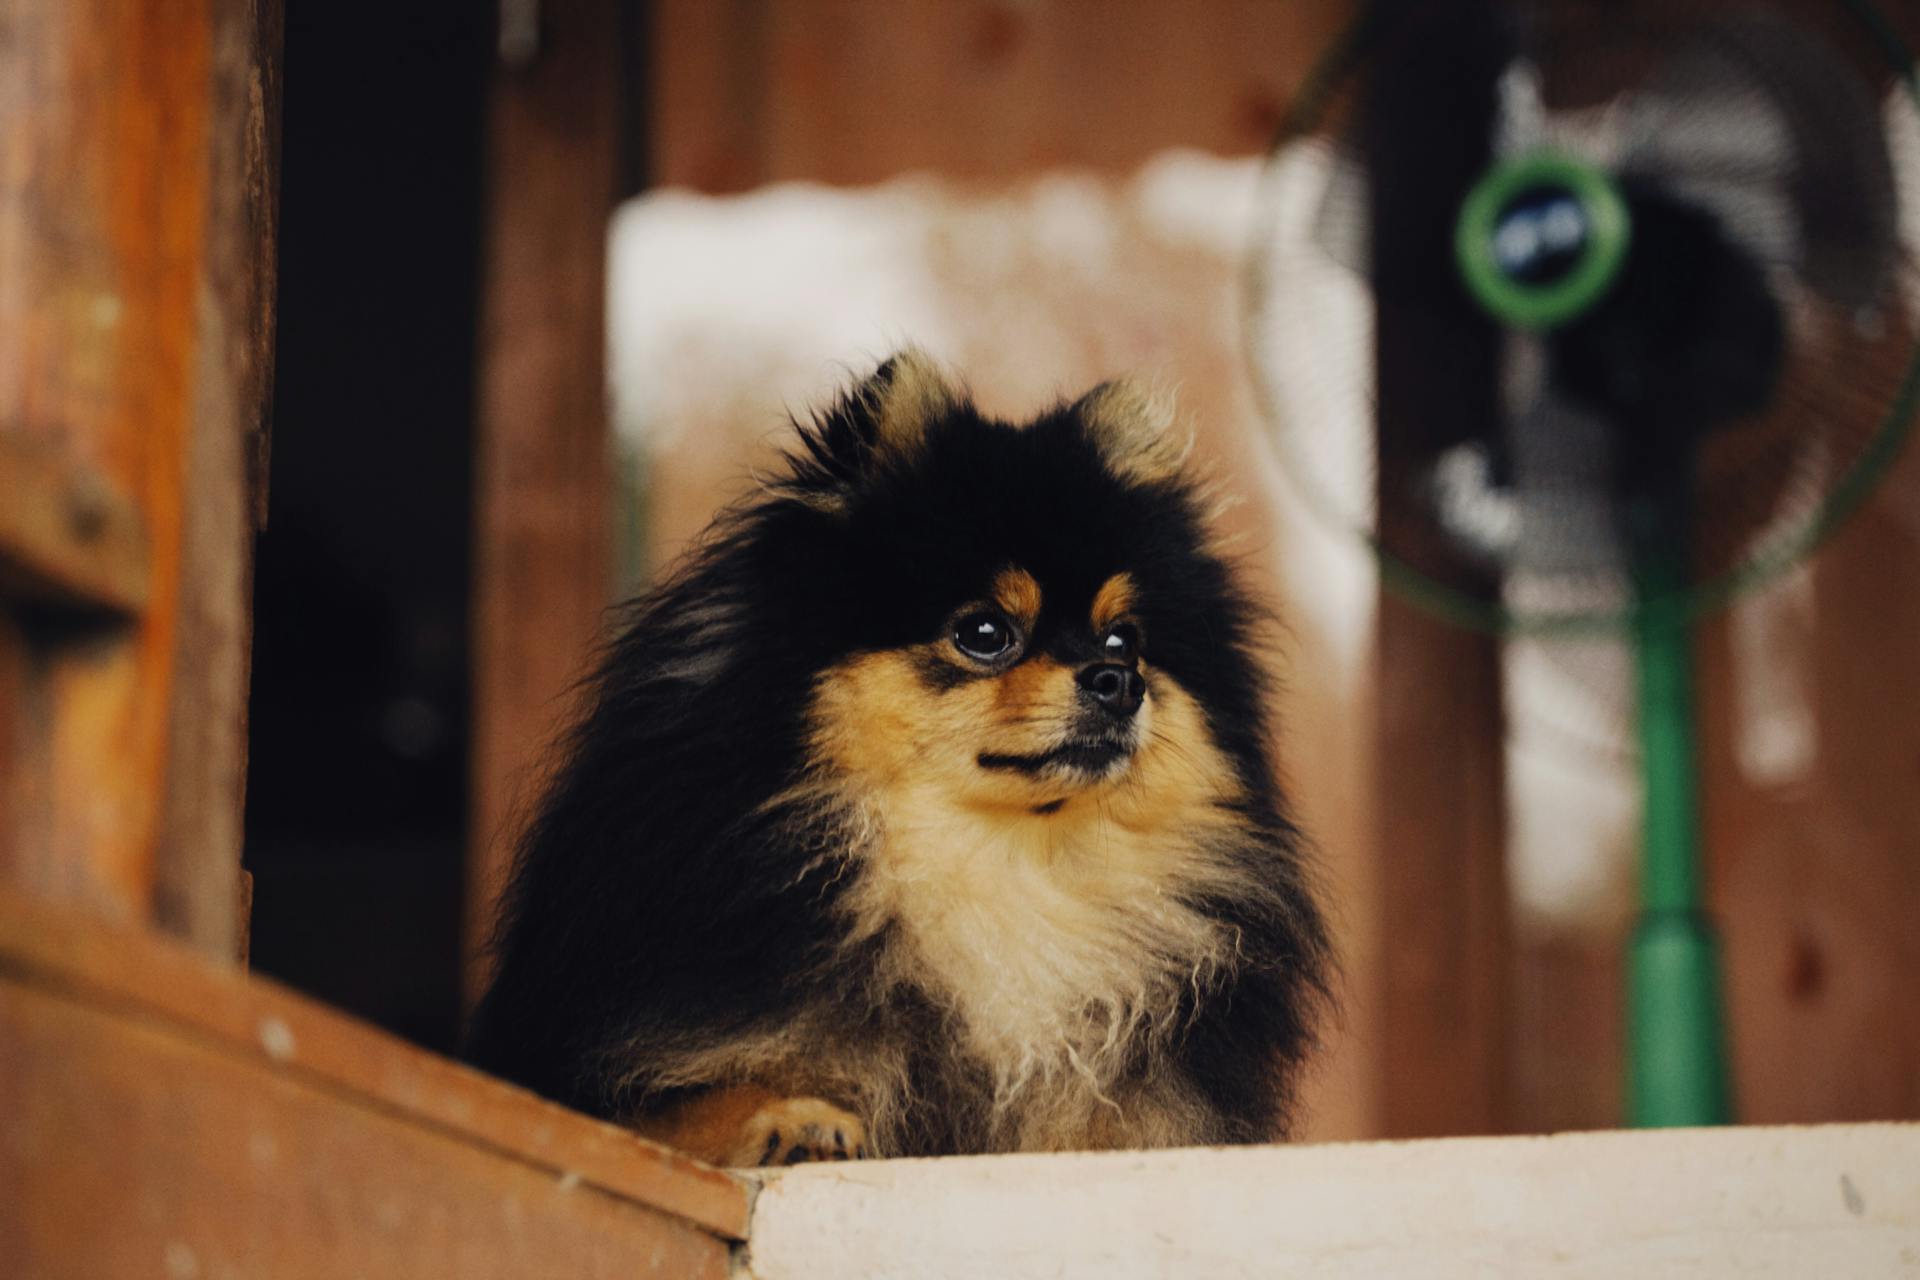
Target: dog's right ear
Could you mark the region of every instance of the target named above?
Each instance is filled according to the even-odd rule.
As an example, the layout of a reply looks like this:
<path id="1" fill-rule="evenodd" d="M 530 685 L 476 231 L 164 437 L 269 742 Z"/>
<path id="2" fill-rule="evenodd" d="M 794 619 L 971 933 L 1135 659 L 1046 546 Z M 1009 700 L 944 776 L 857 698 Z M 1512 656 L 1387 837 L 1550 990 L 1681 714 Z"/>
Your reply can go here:
<path id="1" fill-rule="evenodd" d="M 827 480 L 843 485 L 854 483 L 882 466 L 911 458 L 923 442 L 930 426 L 961 404 L 963 396 L 937 364 L 921 349 L 908 347 L 884 362 L 871 376 L 852 389 L 828 412 L 801 433 L 808 455 Z"/>

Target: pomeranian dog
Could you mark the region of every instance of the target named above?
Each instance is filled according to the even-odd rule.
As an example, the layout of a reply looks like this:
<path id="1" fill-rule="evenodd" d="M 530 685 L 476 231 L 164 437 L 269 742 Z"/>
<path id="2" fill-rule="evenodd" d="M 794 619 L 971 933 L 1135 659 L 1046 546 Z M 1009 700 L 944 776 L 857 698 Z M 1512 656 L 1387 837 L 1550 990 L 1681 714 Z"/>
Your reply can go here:
<path id="1" fill-rule="evenodd" d="M 908 350 L 799 432 L 798 447 L 758 495 L 722 516 L 668 582 L 637 602 L 593 681 L 588 712 L 522 845 L 496 940 L 497 975 L 475 1018 L 470 1057 L 501 1076 L 725 1166 L 855 1157 L 1255 1142 L 1279 1138 L 1327 984 L 1326 933 L 1274 778 L 1262 668 L 1252 648 L 1260 615 L 1209 538 L 1206 505 L 1164 408 L 1123 384 L 1107 384 L 1020 427 L 984 417 L 926 356 Z"/>

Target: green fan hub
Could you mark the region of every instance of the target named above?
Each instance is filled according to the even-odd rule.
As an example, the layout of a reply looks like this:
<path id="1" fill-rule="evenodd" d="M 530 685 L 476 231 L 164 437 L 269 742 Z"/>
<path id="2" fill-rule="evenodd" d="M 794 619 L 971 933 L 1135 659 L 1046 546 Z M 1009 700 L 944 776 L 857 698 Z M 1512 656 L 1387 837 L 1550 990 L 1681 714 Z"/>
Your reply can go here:
<path id="1" fill-rule="evenodd" d="M 1631 237 L 1631 217 L 1617 186 L 1602 169 L 1555 151 L 1532 151 L 1499 162 L 1475 183 L 1462 205 L 1454 232 L 1457 264 L 1470 294 L 1497 322 L 1528 330 L 1548 330 L 1578 318 L 1605 296 L 1625 262 Z"/>

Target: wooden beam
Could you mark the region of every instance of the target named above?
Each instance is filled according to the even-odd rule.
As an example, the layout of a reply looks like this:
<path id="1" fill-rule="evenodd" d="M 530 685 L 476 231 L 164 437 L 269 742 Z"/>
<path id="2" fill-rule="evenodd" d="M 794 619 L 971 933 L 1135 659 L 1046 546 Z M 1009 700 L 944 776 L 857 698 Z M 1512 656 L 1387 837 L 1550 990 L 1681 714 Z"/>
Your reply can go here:
<path id="1" fill-rule="evenodd" d="M 1883 1124 L 1802 1129 L 1740 1129 L 1562 1135 L 1555 1137 L 899 1161 L 812 1166 L 763 1175 L 750 1233 L 748 1266 L 758 1280 L 840 1275 L 911 1277 L 915 1279 L 1202 1276 L 1356 1280 L 1415 1275 L 1440 1280 L 1498 1275 L 1545 1280 L 1631 1276 L 1639 1280 L 1751 1280 L 1910 1275 L 1920 1260 L 1920 1126 Z"/>
<path id="2" fill-rule="evenodd" d="M 110 1013 L 0 981 L 0 1070 L 14 1114 L 0 1168 L 9 1195 L 0 1207 L 0 1248 L 19 1280 L 268 1274 L 277 1278 L 458 1276 L 466 1280 L 552 1275 L 587 1278 L 690 1277 L 718 1280 L 729 1271 L 725 1242 L 643 1207 L 379 1112 L 347 1104 L 296 1079 L 169 1032 L 129 1024 Z"/>
<path id="3" fill-rule="evenodd" d="M 529 61 L 495 71 L 489 123 L 487 209 L 480 350 L 473 620 L 474 713 L 467 933 L 470 947 L 469 996 L 478 996 L 488 974 L 483 951 L 524 811 L 542 786 L 549 745 L 571 715 L 571 692 L 584 672 L 610 596 L 605 346 L 605 248 L 620 162 L 619 73 L 621 53 L 618 0 L 551 0 L 541 6 L 540 40 Z"/>
<path id="4" fill-rule="evenodd" d="M 737 1239 L 745 1232 L 747 1198 L 738 1181 L 616 1127 L 593 1121 L 419 1049 L 261 979 L 247 977 L 152 934 L 117 929 L 0 891 L 0 981 L 10 991 L 48 998 L 85 1015 L 86 1031 L 65 1014 L 19 1013 L 22 1022 L 0 1026 L 0 1092 L 16 1115 L 34 1114 L 29 1084 L 56 1109 L 87 1098 L 85 1080 L 92 1071 L 119 1071 L 122 1057 L 178 1076 L 183 1132 L 135 1127 L 110 1141 L 87 1127 L 74 1159 L 96 1162 L 157 1159 L 141 1142 L 174 1150 L 205 1122 L 208 1142 L 225 1127 L 205 1119 L 205 1107 L 281 1106 L 288 1087 L 335 1100 L 339 1116 L 380 1115 L 414 1131 L 680 1220 L 718 1238 Z M 54 1034 L 73 1037 L 73 1047 L 43 1059 L 34 1045 Z M 0 1185 L 42 1188 L 50 1177 L 15 1169 Z M 20 1206 L 0 1196 L 0 1220 L 21 1231 Z M 339 1167 L 343 1185 L 374 1170 Z M 0 1151 L 0 1161 L 23 1158 L 17 1142 Z M 238 1092 L 228 1099 L 214 1076 L 235 1082 Z M 130 1030 L 125 1036 L 101 1027 L 98 1016 Z M 124 1105 L 145 1109 L 143 1086 Z M 196 1046 L 185 1057 L 159 1043 Z M 136 1027 L 146 1039 L 137 1053 L 130 1032 Z"/>
<path id="5" fill-rule="evenodd" d="M 862 185 L 917 171 L 990 184 L 1059 167 L 1128 173 L 1154 154 L 1185 147 L 1246 156 L 1264 151 L 1308 70 L 1354 9 L 1353 0 L 1215 0 L 1203 5 L 1166 4 L 1161 0 L 1105 0 L 1098 4 L 955 4 L 945 0 L 906 0 L 856 5 L 837 0 L 659 0 L 647 7 L 652 26 L 651 149 L 659 182 L 715 193 L 738 192 L 766 182 L 799 180 Z"/>

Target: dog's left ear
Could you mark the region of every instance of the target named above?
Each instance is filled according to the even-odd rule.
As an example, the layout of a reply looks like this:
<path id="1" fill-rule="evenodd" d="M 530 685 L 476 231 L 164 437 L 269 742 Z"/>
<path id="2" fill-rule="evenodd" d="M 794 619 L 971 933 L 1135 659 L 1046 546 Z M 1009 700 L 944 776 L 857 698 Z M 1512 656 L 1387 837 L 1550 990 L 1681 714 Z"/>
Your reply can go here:
<path id="1" fill-rule="evenodd" d="M 1145 485 L 1178 479 L 1192 450 L 1193 438 L 1180 424 L 1170 394 L 1153 394 L 1130 381 L 1111 381 L 1095 387 L 1072 406 L 1072 411 L 1111 469 L 1121 479 Z"/>
<path id="2" fill-rule="evenodd" d="M 908 347 L 884 362 L 875 372 L 843 396 L 839 403 L 801 434 L 804 446 L 829 488 L 851 485 L 886 463 L 908 459 L 919 449 L 931 424 L 960 405 L 964 397 L 934 360 L 918 348 Z"/>
<path id="3" fill-rule="evenodd" d="M 867 414 L 866 430 L 872 450 L 878 456 L 908 456 L 917 449 L 932 422 L 953 410 L 963 398 L 937 363 L 921 349 L 909 346 L 883 363 L 855 394 Z"/>

